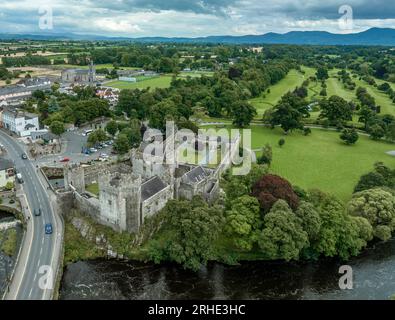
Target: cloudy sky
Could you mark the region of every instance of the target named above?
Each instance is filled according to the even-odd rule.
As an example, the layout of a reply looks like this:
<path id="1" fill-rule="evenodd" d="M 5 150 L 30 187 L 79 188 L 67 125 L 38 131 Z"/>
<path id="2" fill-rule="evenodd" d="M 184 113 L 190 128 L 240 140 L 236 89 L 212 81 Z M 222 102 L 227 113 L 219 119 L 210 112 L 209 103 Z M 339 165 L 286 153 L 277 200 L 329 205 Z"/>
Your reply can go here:
<path id="1" fill-rule="evenodd" d="M 212 35 L 228 35 L 261 34 L 269 32 L 287 32 L 293 30 L 324 30 L 336 33 L 359 32 L 371 27 L 395 27 L 395 7 L 391 0 L 205 0 L 0 0 L 0 33 L 39 33 L 43 32 L 93 34 L 115 36 L 139 37 L 144 36 L 185 36 L 192 37 Z M 339 8 L 346 4 L 353 9 L 353 24 L 345 24 L 339 24 L 339 19 L 344 15 L 339 13 Z M 53 29 L 45 30 L 51 24 L 44 12 L 53 12 Z"/>

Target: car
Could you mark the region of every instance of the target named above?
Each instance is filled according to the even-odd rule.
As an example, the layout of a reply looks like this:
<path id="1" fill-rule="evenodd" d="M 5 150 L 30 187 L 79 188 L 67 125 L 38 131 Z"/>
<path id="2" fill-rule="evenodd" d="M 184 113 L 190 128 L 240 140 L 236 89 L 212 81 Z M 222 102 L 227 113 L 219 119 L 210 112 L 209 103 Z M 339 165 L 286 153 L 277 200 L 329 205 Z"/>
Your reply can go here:
<path id="1" fill-rule="evenodd" d="M 37 211 L 37 209 L 34 209 L 34 216 L 38 217 L 41 216 L 42 212 L 40 207 Z"/>
<path id="2" fill-rule="evenodd" d="M 26 154 L 22 154 L 21 157 L 23 160 L 27 160 L 28 158 Z"/>
<path id="3" fill-rule="evenodd" d="M 67 157 L 66 157 L 62 159 L 61 158 L 60 162 L 69 162 L 71 159 Z"/>
<path id="4" fill-rule="evenodd" d="M 98 151 L 96 148 L 91 148 L 88 150 L 92 153 L 94 153 Z"/>
<path id="5" fill-rule="evenodd" d="M 105 153 L 101 153 L 100 157 L 103 158 L 109 158 L 109 155 Z"/>
<path id="6" fill-rule="evenodd" d="M 45 234 L 49 235 L 53 233 L 53 229 L 52 224 L 49 223 L 45 225 Z"/>

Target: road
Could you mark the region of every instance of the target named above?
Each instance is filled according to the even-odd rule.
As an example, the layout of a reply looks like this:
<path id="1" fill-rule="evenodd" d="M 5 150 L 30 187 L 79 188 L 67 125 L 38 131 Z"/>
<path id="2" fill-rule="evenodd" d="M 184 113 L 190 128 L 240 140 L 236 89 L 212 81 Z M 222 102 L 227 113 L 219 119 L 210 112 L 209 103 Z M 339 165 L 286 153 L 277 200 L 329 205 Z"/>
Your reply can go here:
<path id="1" fill-rule="evenodd" d="M 12 282 L 10 286 L 10 290 L 6 298 L 12 300 L 47 300 L 52 298 L 54 283 L 60 260 L 60 256 L 63 227 L 60 218 L 56 216 L 51 204 L 47 190 L 35 166 L 30 160 L 24 160 L 20 157 L 25 152 L 23 146 L 13 138 L 0 131 L 0 142 L 4 145 L 10 159 L 12 159 L 18 172 L 22 174 L 24 180 L 23 189 L 25 193 L 29 210 L 25 211 L 31 216 L 27 220 L 27 229 L 25 239 Z M 46 283 L 50 285 L 45 287 L 45 281 L 40 280 L 43 276 L 50 275 L 45 266 L 50 266 L 52 271 L 53 281 Z M 51 223 L 53 227 L 53 235 L 45 235 L 45 224 Z M 39 208 L 43 211 L 40 217 L 32 216 L 33 210 Z M 39 283 L 44 284 L 40 289 Z"/>

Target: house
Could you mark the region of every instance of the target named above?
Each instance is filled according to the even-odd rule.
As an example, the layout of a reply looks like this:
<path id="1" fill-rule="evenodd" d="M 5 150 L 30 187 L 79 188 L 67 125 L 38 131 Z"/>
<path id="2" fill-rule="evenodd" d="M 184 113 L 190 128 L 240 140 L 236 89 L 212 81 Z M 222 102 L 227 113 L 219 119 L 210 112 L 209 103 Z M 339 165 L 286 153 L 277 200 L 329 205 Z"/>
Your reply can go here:
<path id="1" fill-rule="evenodd" d="M 25 137 L 30 136 L 33 131 L 39 131 L 39 120 L 38 115 L 26 112 L 17 108 L 9 107 L 4 107 L 2 114 L 1 122 L 3 127 L 4 128 L 16 134 L 21 137 Z"/>
<path id="2" fill-rule="evenodd" d="M 31 97 L 33 93 L 38 90 L 44 90 L 42 91 L 50 90 L 52 84 L 51 80 L 45 77 L 35 77 L 37 78 L 24 79 L 17 83 L 19 84 L 9 86 L 1 87 L 0 90 L 0 100 L 8 101 L 15 100 L 22 100 Z"/>
<path id="3" fill-rule="evenodd" d="M 31 137 L 32 141 L 42 140 L 44 143 L 48 144 L 52 144 L 57 142 L 58 138 L 56 135 L 50 132 L 46 129 L 42 129 L 44 130 L 40 130 L 31 132 Z"/>
<path id="4" fill-rule="evenodd" d="M 4 188 L 9 182 L 14 183 L 15 181 L 15 174 L 14 163 L 8 159 L 0 158 L 0 188 Z"/>

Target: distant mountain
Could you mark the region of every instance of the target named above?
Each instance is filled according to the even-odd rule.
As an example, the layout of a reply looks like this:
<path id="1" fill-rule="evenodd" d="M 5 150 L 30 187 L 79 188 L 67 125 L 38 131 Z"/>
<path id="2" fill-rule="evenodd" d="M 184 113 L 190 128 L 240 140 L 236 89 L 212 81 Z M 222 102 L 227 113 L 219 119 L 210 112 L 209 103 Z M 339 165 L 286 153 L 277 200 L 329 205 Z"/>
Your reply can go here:
<path id="1" fill-rule="evenodd" d="M 214 36 L 194 38 L 184 38 L 176 37 L 172 38 L 160 37 L 146 37 L 138 38 L 116 37 L 111 37 L 91 35 L 67 34 L 0 34 L 0 40 L 9 40 L 13 39 L 18 40 L 68 40 L 113 41 L 123 41 L 151 43 L 201 43 L 246 44 L 287 44 L 310 45 L 362 45 L 395 46 L 395 29 L 389 29 L 373 28 L 360 33 L 346 34 L 337 34 L 321 31 L 293 31 L 285 34 L 269 33 L 262 35 L 228 36 Z"/>

